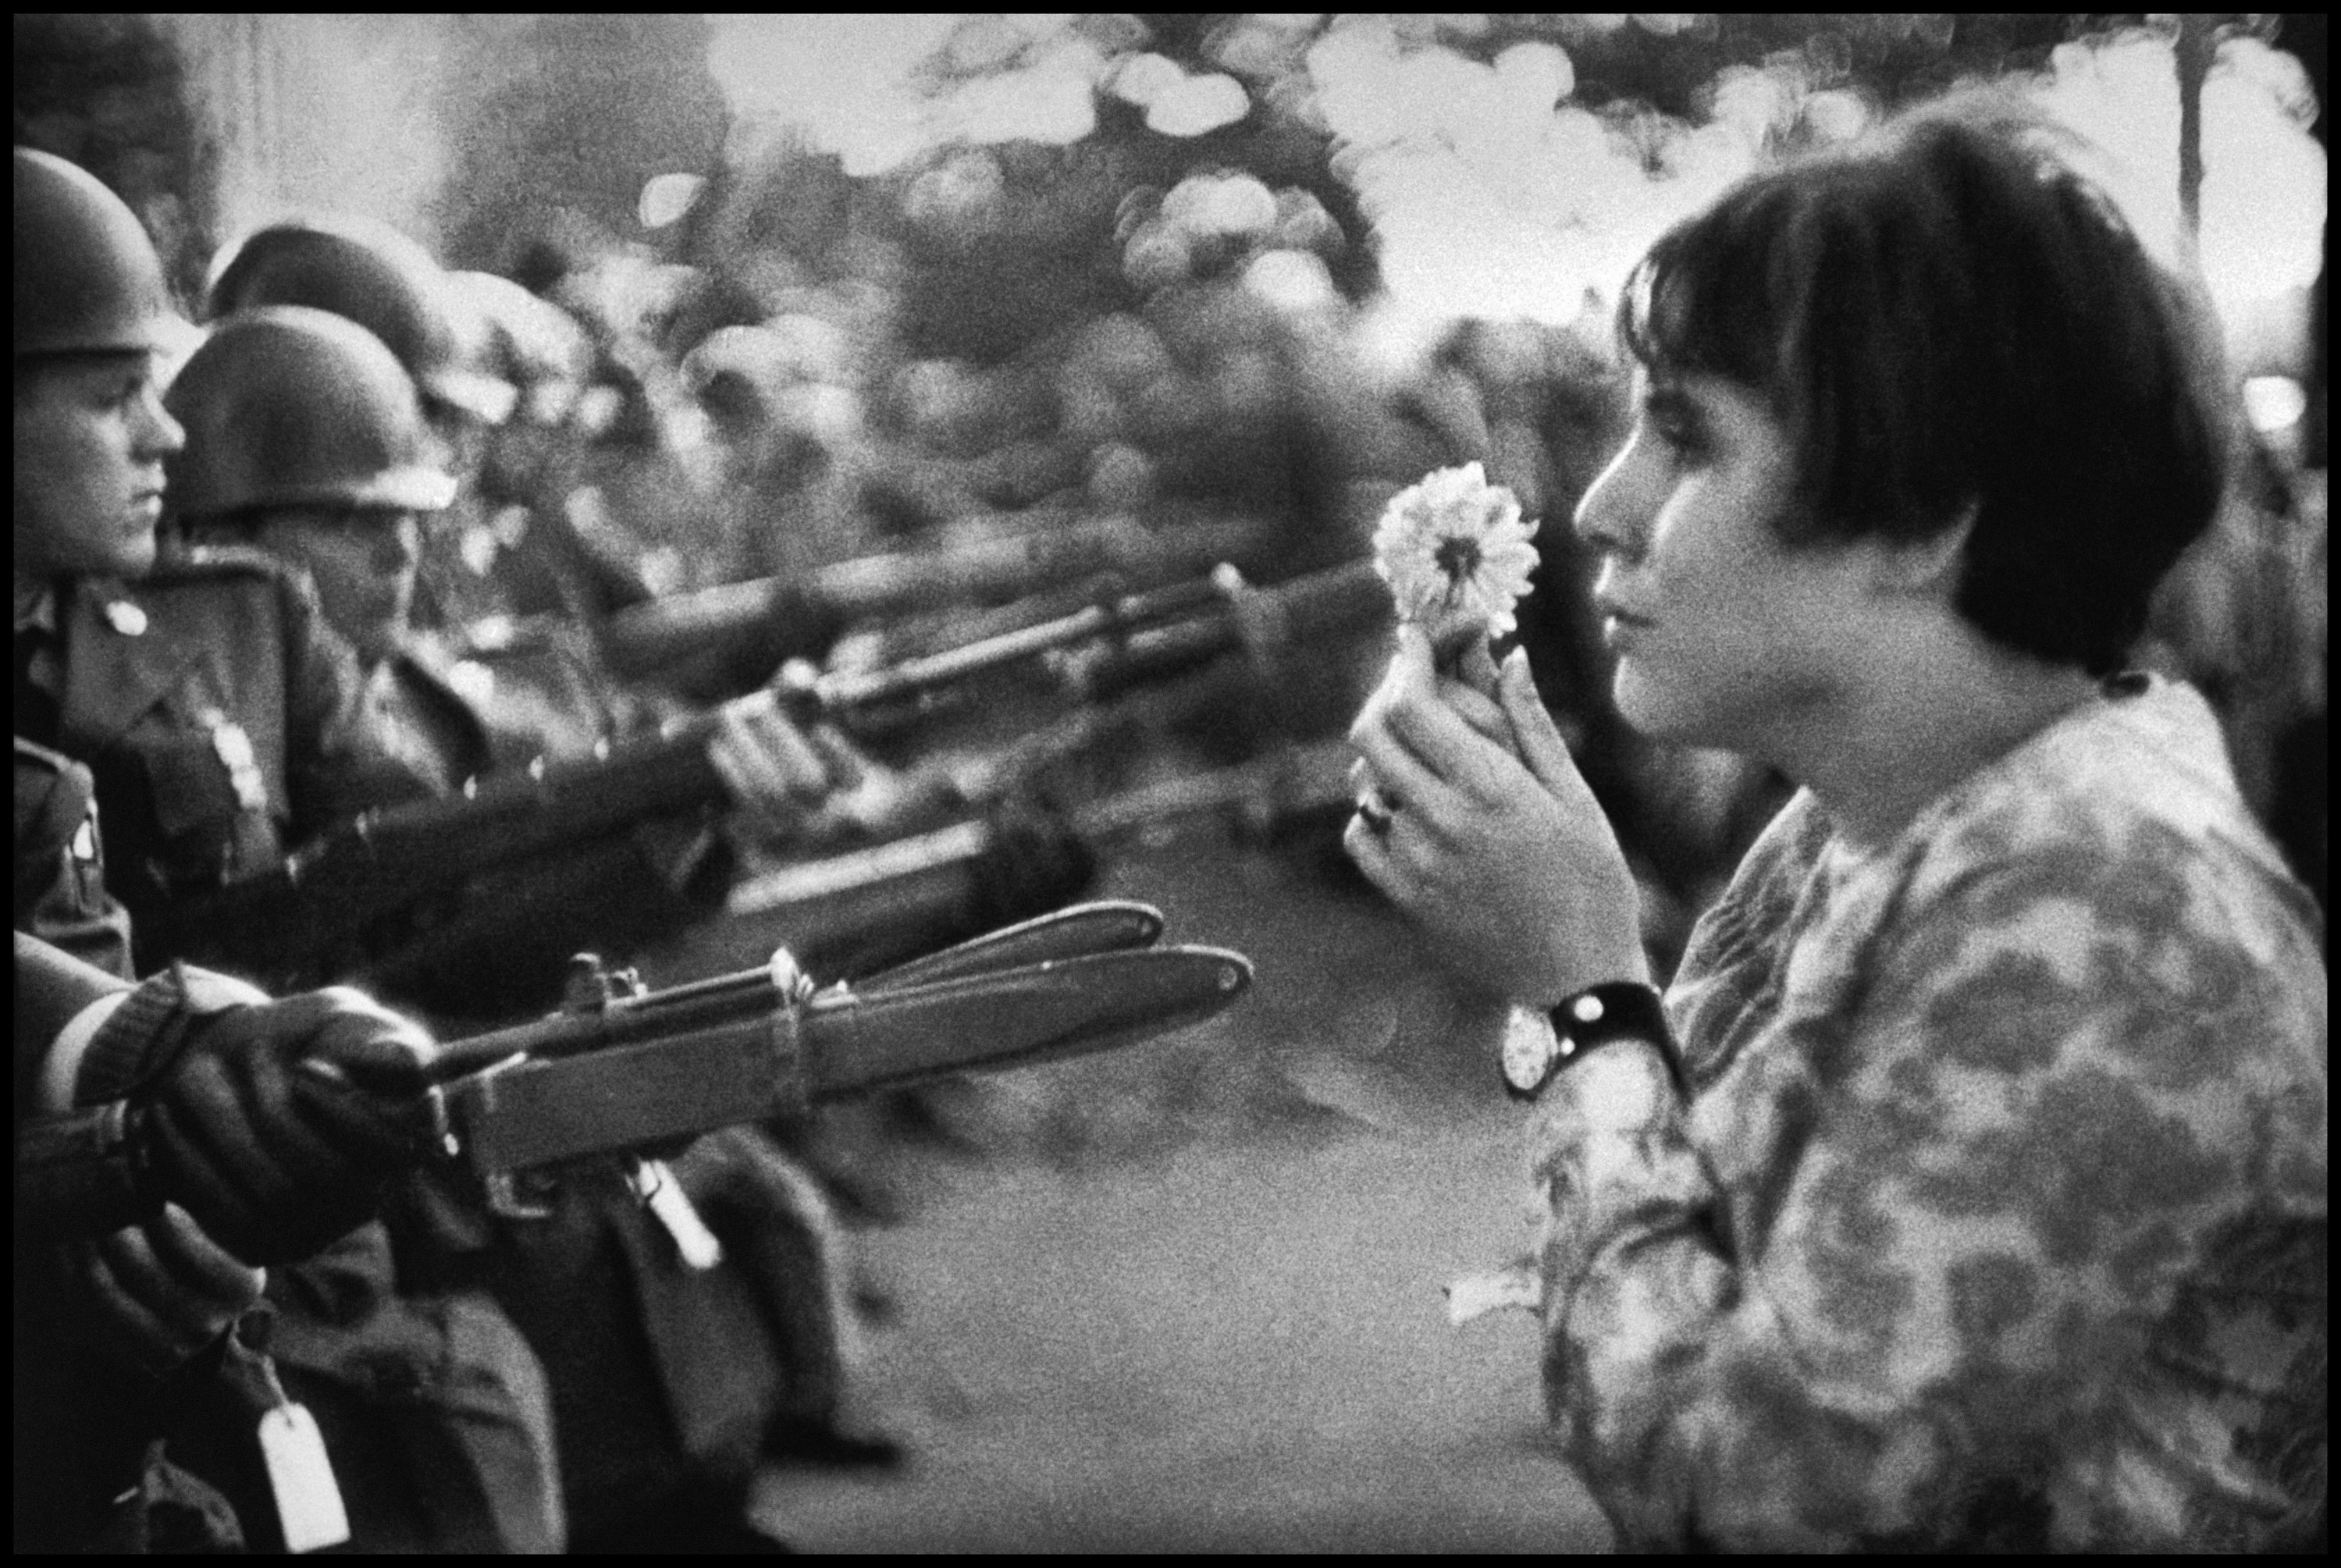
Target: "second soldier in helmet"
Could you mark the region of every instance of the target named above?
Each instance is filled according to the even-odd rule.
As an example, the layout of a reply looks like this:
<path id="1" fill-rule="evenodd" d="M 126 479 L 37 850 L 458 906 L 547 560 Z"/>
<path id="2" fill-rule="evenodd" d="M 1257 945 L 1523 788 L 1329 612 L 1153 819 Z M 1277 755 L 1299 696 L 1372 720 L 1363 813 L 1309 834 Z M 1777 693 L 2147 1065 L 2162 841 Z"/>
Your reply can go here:
<path id="1" fill-rule="evenodd" d="M 548 1365 L 574 1546 L 752 1549 L 768 1543 L 744 1520 L 745 1488 L 770 1433 L 821 1433 L 836 1417 L 848 1325 L 838 1298 L 834 1233 L 816 1187 L 756 1132 L 736 1129 L 702 1140 L 664 1167 L 584 1161 L 532 1196 L 550 1210 L 539 1219 L 491 1212 L 482 1194 L 423 1184 L 410 1191 L 401 1228 L 403 1277 L 426 1288 L 485 1284 L 520 1324 Z M 174 516 L 190 536 L 255 543 L 310 573 L 328 617 L 364 656 L 374 729 L 441 793 L 533 755 L 579 757 L 627 721 L 626 700 L 591 679 L 499 680 L 497 665 L 410 624 L 421 523 L 446 503 L 453 483 L 426 432 L 414 387 L 386 346 L 350 322 L 311 309 L 272 305 L 229 315 L 182 371 L 168 397 L 189 438 L 171 466 Z M 558 974 L 559 952 L 624 939 L 623 923 L 662 899 L 674 907 L 681 868 L 657 860 L 689 848 L 687 832 L 633 834 L 517 869 L 464 900 L 482 919 L 446 922 L 470 939 L 430 948 L 433 961 L 375 970 L 439 1010 L 477 1012 L 523 999 L 488 987 L 493 975 Z M 762 821 L 787 828 L 816 809 L 836 782 L 828 758 L 767 704 L 743 703 L 712 743 L 719 769 Z M 653 1217 L 642 1195 L 662 1180 L 685 1196 L 678 1234 L 671 1197 Z M 718 1241 L 719 1264 L 686 1231 L 702 1223 Z M 511 909 L 559 912 L 563 921 L 499 919 Z"/>

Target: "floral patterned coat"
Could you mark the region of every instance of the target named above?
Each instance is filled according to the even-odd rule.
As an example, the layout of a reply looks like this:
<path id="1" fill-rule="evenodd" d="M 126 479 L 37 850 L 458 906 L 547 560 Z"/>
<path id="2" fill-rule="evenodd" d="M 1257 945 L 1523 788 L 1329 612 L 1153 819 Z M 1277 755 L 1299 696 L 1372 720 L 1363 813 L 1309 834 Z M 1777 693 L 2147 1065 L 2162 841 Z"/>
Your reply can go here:
<path id="1" fill-rule="evenodd" d="M 1613 1046 L 1564 1071 L 1537 1107 L 1532 1160 L 1550 1208 L 1540 1255 L 1545 1384 L 1556 1432 L 1629 1544 L 1800 1550 L 1868 1546 L 2253 1549 L 2310 1540 L 2321 1527 L 2326 1474 L 2326 996 L 2317 915 L 2240 803 L 2211 712 L 2188 687 L 2131 676 L 1936 800 L 1888 847 L 1857 854 L 1804 794 L 1775 821 L 1695 933 L 1667 1006 L 1693 1086 L 1687 1104 L 1653 1050 Z"/>

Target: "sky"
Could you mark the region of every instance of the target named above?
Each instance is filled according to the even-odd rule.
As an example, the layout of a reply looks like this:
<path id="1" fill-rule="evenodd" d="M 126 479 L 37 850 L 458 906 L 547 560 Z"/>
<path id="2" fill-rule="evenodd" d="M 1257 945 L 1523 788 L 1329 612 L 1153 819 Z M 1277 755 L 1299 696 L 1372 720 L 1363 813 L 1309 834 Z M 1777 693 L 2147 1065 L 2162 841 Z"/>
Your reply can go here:
<path id="1" fill-rule="evenodd" d="M 1766 129 L 1798 115 L 1840 134 L 1857 134 L 1875 114 L 1857 91 L 1813 84 L 1794 64 L 1739 68 L 1718 80 L 1704 123 L 1659 124 L 1659 157 L 1648 161 L 1607 123 L 1572 103 L 1573 65 L 1559 43 L 1519 44 L 1483 65 L 1385 16 L 1344 17 L 1319 35 L 1314 16 L 1256 16 L 1244 46 L 1257 61 L 1286 47 L 1285 74 L 1336 137 L 1336 170 L 1360 194 L 1390 295 L 1429 317 L 1517 316 L 1567 322 L 1603 297 L 1655 235 L 1756 164 Z M 862 174 L 887 173 L 950 144 L 1076 140 L 1093 127 L 1096 95 L 1112 92 L 1141 104 L 1162 134 L 1194 134 L 1243 113 L 1242 84 L 1228 74 L 1191 72 L 1067 15 L 716 15 L 709 64 L 743 125 L 786 124 Z M 2234 331 L 2313 280 L 2320 262 L 2326 194 L 2325 154 L 2305 129 L 2315 113 L 2304 74 L 2292 57 L 2247 38 L 2227 44 L 2205 91 L 2202 263 L 2211 293 Z M 2097 172 L 2148 243 L 2167 258 L 2176 249 L 2177 97 L 2169 42 L 2141 31 L 2059 48 L 2047 72 L 2018 83 L 2103 149 Z M 919 90 L 916 68 L 940 57 L 973 73 L 1014 61 L 1013 70 L 941 95 Z M 1662 30 L 1688 18 L 1635 17 L 1632 24 Z"/>

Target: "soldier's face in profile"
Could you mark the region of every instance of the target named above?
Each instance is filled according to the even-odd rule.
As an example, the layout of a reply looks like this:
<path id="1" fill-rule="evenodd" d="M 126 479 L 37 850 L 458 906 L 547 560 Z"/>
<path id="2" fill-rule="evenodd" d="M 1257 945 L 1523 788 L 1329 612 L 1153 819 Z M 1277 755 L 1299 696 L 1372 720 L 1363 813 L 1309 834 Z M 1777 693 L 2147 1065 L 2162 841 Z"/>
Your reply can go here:
<path id="1" fill-rule="evenodd" d="M 19 576 L 140 576 L 152 567 L 164 488 L 164 461 L 184 445 L 184 432 L 162 405 L 154 355 L 134 352 L 59 355 L 18 363 L 15 440 L 15 552 Z"/>
<path id="2" fill-rule="evenodd" d="M 254 538 L 261 547 L 306 571 L 315 586 L 327 620 L 370 663 L 389 656 L 407 630 L 416 584 L 422 525 L 413 512 L 371 507 L 337 508 L 318 506 L 278 508 L 264 516 Z"/>

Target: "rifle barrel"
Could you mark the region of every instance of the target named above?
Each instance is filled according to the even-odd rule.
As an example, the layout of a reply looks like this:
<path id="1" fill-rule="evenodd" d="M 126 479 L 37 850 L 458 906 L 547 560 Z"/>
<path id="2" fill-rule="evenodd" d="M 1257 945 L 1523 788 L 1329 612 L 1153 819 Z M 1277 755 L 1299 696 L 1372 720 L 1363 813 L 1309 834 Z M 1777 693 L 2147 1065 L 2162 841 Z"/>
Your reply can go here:
<path id="1" fill-rule="evenodd" d="M 346 822 L 265 876 L 237 883 L 174 911 L 184 950 L 194 957 L 249 961 L 257 955 L 286 972 L 307 973 L 374 919 L 491 869 L 605 837 L 643 819 L 724 799 L 726 786 L 704 753 L 719 719 L 703 714 L 660 734 L 620 743 L 600 757 L 553 763 L 486 780 L 463 796 L 380 808 Z M 1388 593 L 1368 563 L 1356 562 L 1263 590 L 1249 589 L 1227 568 L 1208 581 L 1178 583 L 870 673 L 825 675 L 780 697 L 849 727 L 870 724 L 970 677 L 1085 642 L 1102 645 L 1070 666 L 1068 685 L 1081 700 L 1095 702 L 1141 684 L 1172 680 L 1242 647 L 1268 656 L 1366 625 L 1389 613 Z M 884 845 L 869 854 L 898 857 L 913 851 Z"/>
<path id="2" fill-rule="evenodd" d="M 1161 628 L 1140 630 L 1115 644 L 1101 648 L 1075 669 L 1075 682 L 1084 695 L 1094 700 L 1191 669 L 1245 648 L 1269 660 L 1293 649 L 1388 622 L 1392 611 L 1388 590 L 1370 561 L 1361 561 L 1305 575 L 1264 590 L 1236 588 L 1228 593 L 1226 614 L 1190 617 Z"/>
<path id="3" fill-rule="evenodd" d="M 443 1082 L 523 1054 L 539 1057 L 571 1055 L 752 1017 L 787 1004 L 791 1000 L 767 968 L 736 972 L 638 996 L 614 997 L 602 1007 L 561 1012 L 443 1044 L 430 1070 L 434 1080 Z"/>
<path id="4" fill-rule="evenodd" d="M 1090 640 L 1129 632 L 1220 602 L 1223 595 L 1208 579 L 1109 600 L 1036 625 L 1005 632 L 940 652 L 907 660 L 883 670 L 865 673 L 845 672 L 818 678 L 812 691 L 822 711 L 837 718 L 908 700 L 972 677 Z"/>
<path id="5" fill-rule="evenodd" d="M 800 575 L 761 579 L 680 594 L 618 611 L 601 624 L 604 660 L 621 676 L 645 675 L 697 655 L 752 647 L 776 664 L 782 657 L 816 652 L 840 628 L 852 622 L 1022 595 L 1041 587 L 1109 571 L 1143 579 L 1197 570 L 1197 564 L 1248 552 L 1263 532 L 1254 521 L 1192 524 L 1158 534 L 1127 516 L 1087 519 L 928 551 L 886 553 L 836 562 Z"/>
<path id="6" fill-rule="evenodd" d="M 1265 815 L 1307 811 L 1347 798 L 1347 770 L 1352 753 L 1344 741 L 1321 742 L 1258 761 L 1189 775 L 1088 803 L 1071 811 L 1073 830 L 1095 846 L 1138 829 L 1206 812 L 1242 808 Z M 978 819 L 816 860 L 782 867 L 733 888 L 725 913 L 738 918 L 773 914 L 978 860 L 992 844 L 990 825 Z"/>

